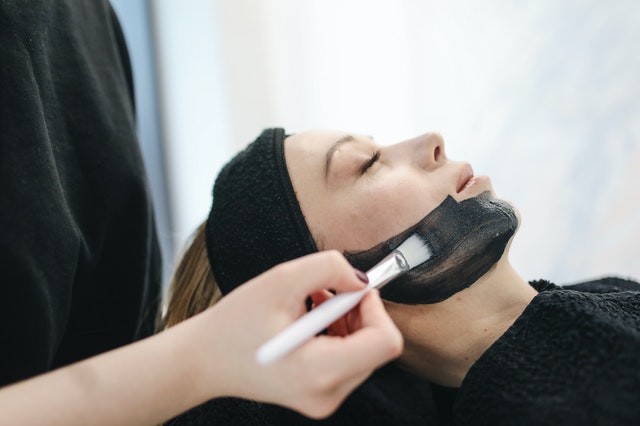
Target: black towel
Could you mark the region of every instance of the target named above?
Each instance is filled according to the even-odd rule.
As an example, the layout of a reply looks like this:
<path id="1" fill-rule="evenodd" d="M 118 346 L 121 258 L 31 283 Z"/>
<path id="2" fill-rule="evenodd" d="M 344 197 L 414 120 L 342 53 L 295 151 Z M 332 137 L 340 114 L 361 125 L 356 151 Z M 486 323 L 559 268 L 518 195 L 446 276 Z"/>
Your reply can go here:
<path id="1" fill-rule="evenodd" d="M 223 293 L 226 294 L 241 284 L 280 263 L 318 251 L 301 211 L 289 177 L 284 154 L 284 129 L 266 129 L 257 139 L 225 165 L 216 180 L 213 192 L 213 202 L 206 228 L 207 251 L 214 275 Z"/>
<path id="2" fill-rule="evenodd" d="M 328 418 L 320 420 L 313 420 L 303 416 L 296 412 L 279 406 L 232 398 L 224 398 L 210 401 L 172 420 L 168 424 L 173 426 L 190 425 L 260 426 L 278 426 L 285 425 L 308 426 L 389 426 L 436 425 L 436 412 L 428 382 L 413 376 L 390 364 L 374 373 L 374 375 L 348 397 L 338 411 Z"/>
<path id="3" fill-rule="evenodd" d="M 559 288 L 546 280 L 531 283 L 540 292 L 514 324 L 485 353 L 472 367 L 458 390 L 431 385 L 391 365 L 378 371 L 349 397 L 334 415 L 322 421 L 310 420 L 292 411 L 277 406 L 232 398 L 210 401 L 174 419 L 170 425 L 199 425 L 214 424 L 237 425 L 413 425 L 582 425 L 589 424 L 620 425 L 637 424 L 640 420 L 640 348 L 640 285 L 635 282 L 613 278 L 607 278 Z"/>
<path id="4" fill-rule="evenodd" d="M 454 425 L 625 425 L 640 424 L 640 285 L 630 281 L 615 279 L 604 279 L 561 288 L 544 281 L 533 284 L 541 291 L 512 326 L 470 369 L 458 393 L 454 408 Z"/>

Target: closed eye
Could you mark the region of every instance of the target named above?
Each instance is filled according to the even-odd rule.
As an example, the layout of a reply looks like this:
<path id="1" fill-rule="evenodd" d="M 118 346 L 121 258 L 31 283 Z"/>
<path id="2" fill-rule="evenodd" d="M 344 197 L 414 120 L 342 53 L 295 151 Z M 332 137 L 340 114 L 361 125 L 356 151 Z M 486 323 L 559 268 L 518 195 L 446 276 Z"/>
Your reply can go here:
<path id="1" fill-rule="evenodd" d="M 379 149 L 373 153 L 373 154 L 360 168 L 360 175 L 364 175 L 379 159 L 381 154 Z"/>

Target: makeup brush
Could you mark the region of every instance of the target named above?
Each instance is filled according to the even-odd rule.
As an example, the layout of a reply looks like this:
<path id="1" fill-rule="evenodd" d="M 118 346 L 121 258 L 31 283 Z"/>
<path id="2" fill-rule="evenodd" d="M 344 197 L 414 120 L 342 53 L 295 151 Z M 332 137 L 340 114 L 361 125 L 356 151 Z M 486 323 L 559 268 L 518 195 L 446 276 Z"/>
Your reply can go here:
<path id="1" fill-rule="evenodd" d="M 256 359 L 259 364 L 265 365 L 270 364 L 313 337 L 351 310 L 359 303 L 369 290 L 374 288 L 378 289 L 399 276 L 431 258 L 432 253 L 426 241 L 419 234 L 414 234 L 399 246 L 366 273 L 370 283 L 363 290 L 338 294 L 307 313 L 261 346 L 256 353 Z"/>

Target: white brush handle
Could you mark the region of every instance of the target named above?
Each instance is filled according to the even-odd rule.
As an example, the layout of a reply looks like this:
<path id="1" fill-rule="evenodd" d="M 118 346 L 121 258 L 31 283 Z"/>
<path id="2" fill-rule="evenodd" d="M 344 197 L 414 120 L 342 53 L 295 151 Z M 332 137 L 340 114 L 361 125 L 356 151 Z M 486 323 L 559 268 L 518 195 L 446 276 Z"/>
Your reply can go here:
<path id="1" fill-rule="evenodd" d="M 306 314 L 261 346 L 258 350 L 256 356 L 257 362 L 263 365 L 271 363 L 283 356 L 304 342 L 312 338 L 348 312 L 356 306 L 370 289 L 369 287 L 362 290 L 354 292 L 347 292 L 339 294 L 326 301 Z"/>

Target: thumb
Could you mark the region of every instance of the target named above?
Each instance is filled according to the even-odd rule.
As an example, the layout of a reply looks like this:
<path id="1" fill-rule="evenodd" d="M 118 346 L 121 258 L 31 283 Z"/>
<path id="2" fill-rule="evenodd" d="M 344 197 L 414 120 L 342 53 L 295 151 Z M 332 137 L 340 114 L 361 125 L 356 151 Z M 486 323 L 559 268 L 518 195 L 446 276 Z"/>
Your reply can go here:
<path id="1" fill-rule="evenodd" d="M 299 299 L 303 299 L 321 289 L 333 289 L 339 292 L 361 290 L 365 286 L 366 275 L 357 272 L 338 251 L 332 250 L 313 254 L 287 262 L 276 267 L 280 272 L 279 284 L 282 290 Z M 364 278 L 359 278 L 359 275 L 364 275 Z"/>

